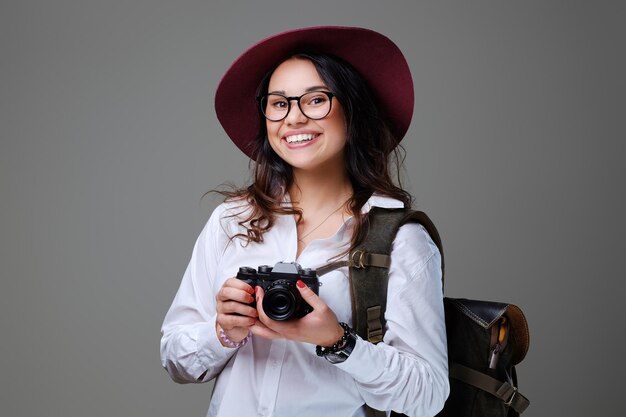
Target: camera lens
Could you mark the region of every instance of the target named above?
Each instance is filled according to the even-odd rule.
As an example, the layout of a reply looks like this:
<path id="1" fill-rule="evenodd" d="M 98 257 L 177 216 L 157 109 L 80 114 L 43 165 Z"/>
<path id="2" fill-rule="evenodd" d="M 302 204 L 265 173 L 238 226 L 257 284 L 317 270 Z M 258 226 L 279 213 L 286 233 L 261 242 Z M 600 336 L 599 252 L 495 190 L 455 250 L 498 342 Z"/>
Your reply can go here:
<path id="1" fill-rule="evenodd" d="M 292 317 L 297 310 L 301 297 L 296 297 L 292 290 L 289 286 L 275 285 L 273 287 L 267 290 L 263 300 L 263 309 L 269 318 L 279 321 L 286 320 Z"/>

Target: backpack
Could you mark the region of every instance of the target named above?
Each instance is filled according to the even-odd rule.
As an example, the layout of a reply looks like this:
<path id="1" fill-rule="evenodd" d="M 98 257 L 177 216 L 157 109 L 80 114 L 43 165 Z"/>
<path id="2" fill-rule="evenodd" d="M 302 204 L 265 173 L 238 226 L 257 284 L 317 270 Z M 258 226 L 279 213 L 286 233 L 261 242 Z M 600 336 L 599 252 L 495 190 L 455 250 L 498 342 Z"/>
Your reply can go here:
<path id="1" fill-rule="evenodd" d="M 515 366 L 523 360 L 529 345 L 529 336 L 527 322 L 520 308 L 511 304 L 444 297 L 444 302 L 449 364 L 450 394 L 438 417 L 516 417 L 528 407 L 529 402 L 517 389 Z M 408 222 L 417 222 L 425 228 L 441 253 L 442 273 L 444 268 L 442 243 L 437 229 L 425 213 L 408 209 L 389 209 L 373 207 L 367 216 L 368 233 L 362 243 L 350 253 L 348 261 L 338 261 L 318 269 L 319 276 L 340 266 L 349 265 L 352 296 L 353 326 L 359 336 L 375 344 L 383 340 L 385 325 L 388 273 L 392 243 L 400 226 Z M 367 407 L 368 417 L 385 417 L 387 413 Z M 403 416 L 392 411 L 391 416 Z"/>

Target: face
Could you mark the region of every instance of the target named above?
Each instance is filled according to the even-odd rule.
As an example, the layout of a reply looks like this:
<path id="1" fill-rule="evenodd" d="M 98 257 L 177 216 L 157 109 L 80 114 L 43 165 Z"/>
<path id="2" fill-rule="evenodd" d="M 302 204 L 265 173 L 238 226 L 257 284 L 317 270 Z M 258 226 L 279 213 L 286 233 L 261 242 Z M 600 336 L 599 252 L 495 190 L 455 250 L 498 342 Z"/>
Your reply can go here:
<path id="1" fill-rule="evenodd" d="M 344 150 L 347 138 L 346 131 L 346 121 L 342 107 L 336 98 L 332 98 L 332 105 L 330 113 L 322 119 L 318 120 L 309 119 L 302 113 L 295 100 L 291 101 L 291 108 L 285 119 L 277 122 L 266 120 L 267 134 L 271 146 L 276 153 L 296 170 L 330 169 L 344 166 Z M 279 65 L 271 76 L 267 93 L 278 93 L 289 97 L 301 95 L 313 90 L 324 91 L 330 91 L 321 78 L 312 62 L 305 59 L 291 58 Z"/>

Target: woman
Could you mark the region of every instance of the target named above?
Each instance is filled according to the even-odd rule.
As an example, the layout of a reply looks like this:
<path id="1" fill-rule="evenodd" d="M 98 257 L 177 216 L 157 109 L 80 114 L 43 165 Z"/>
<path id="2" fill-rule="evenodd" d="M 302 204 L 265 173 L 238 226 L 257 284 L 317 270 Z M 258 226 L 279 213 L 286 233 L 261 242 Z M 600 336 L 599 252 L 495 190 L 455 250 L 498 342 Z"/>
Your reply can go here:
<path id="1" fill-rule="evenodd" d="M 313 269 L 346 255 L 363 237 L 364 217 L 371 207 L 409 207 L 410 195 L 392 181 L 390 159 L 409 126 L 413 107 L 413 90 L 410 72 L 401 51 L 386 36 L 363 28 L 315 27 L 281 33 L 256 44 L 238 58 L 222 79 L 216 93 L 216 110 L 219 120 L 234 143 L 256 162 L 254 182 L 245 189 L 226 193 L 226 201 L 215 210 L 198 239 L 179 290 L 162 326 L 161 354 L 163 365 L 175 382 L 205 382 L 217 377 L 208 416 L 365 416 L 364 403 L 378 410 L 392 410 L 412 416 L 434 416 L 442 407 L 448 393 L 447 363 L 439 252 L 421 225 L 403 225 L 395 238 L 389 275 L 387 329 L 384 341 L 374 346 L 351 332 L 351 303 L 346 266 L 320 277 L 320 288 L 297 281 L 297 291 L 313 311 L 300 318 L 270 320 L 263 306 L 265 292 L 235 277 L 240 267 L 294 262 Z"/>

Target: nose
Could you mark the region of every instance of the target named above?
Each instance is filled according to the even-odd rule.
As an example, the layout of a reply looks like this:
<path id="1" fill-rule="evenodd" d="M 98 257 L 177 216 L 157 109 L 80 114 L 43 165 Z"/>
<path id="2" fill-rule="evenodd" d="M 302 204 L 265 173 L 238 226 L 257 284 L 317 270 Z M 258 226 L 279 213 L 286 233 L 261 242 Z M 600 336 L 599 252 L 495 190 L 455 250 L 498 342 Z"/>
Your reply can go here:
<path id="1" fill-rule="evenodd" d="M 289 125 L 301 124 L 306 123 L 308 119 L 302 112 L 298 104 L 297 98 L 290 101 L 291 105 L 289 111 L 284 121 Z"/>

